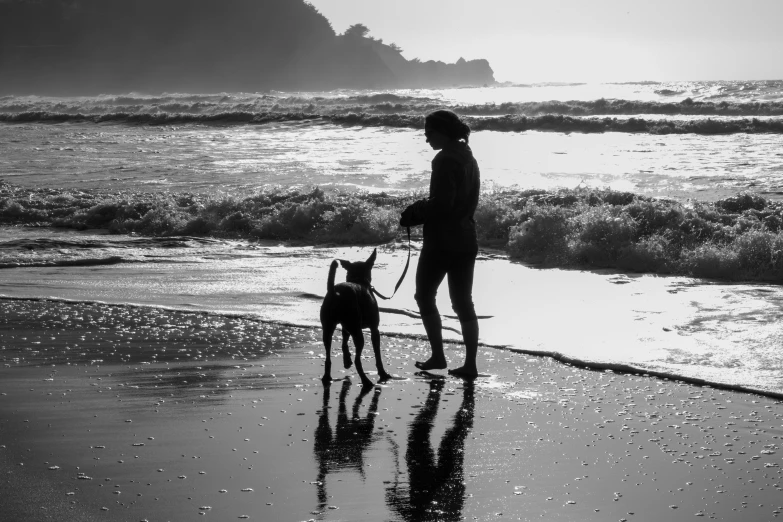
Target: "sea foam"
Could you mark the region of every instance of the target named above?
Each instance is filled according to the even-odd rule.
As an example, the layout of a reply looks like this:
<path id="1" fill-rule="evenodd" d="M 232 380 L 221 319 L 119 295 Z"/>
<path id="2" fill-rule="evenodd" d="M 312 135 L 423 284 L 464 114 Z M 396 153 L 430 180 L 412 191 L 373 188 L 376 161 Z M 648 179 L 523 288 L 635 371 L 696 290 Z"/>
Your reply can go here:
<path id="1" fill-rule="evenodd" d="M 583 188 L 557 191 L 502 189 L 483 192 L 475 215 L 480 246 L 505 250 L 513 258 L 549 266 L 612 267 L 633 271 L 689 275 L 719 279 L 783 281 L 783 203 L 769 201 L 757 195 L 744 193 L 712 203 L 665 201 L 626 192 Z M 106 229 L 113 234 L 140 234 L 148 236 L 190 236 L 252 240 L 269 239 L 314 244 L 363 245 L 385 243 L 401 239 L 404 230 L 398 224 L 401 211 L 424 193 L 397 194 L 325 191 L 317 187 L 305 190 L 266 189 L 247 193 L 208 195 L 185 193 L 122 193 L 24 188 L 4 183 L 0 184 L 0 223 L 63 227 L 77 229 Z M 3 245 L 6 250 L 20 251 L 17 243 Z M 420 237 L 420 227 L 414 227 L 414 237 Z M 6 260 L 7 266 L 19 260 Z"/>

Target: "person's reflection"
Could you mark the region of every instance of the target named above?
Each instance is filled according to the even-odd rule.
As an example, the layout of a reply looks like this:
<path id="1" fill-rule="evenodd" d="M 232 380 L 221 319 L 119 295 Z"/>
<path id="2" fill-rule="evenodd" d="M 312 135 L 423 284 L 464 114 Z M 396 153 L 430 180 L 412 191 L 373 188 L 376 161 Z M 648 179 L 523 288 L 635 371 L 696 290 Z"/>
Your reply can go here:
<path id="1" fill-rule="evenodd" d="M 339 397 L 339 406 L 336 424 L 333 431 L 329 421 L 330 383 L 324 385 L 322 409 L 319 415 L 319 421 L 315 431 L 314 451 L 318 467 L 317 492 L 319 505 L 317 510 L 323 514 L 328 504 L 326 481 L 328 474 L 339 470 L 352 469 L 358 471 L 362 478 L 365 479 L 365 452 L 379 436 L 374 431 L 381 388 L 362 387 L 353 404 L 350 418 L 346 406 L 346 397 L 352 386 L 351 381 L 346 379 L 343 382 Z M 366 417 L 359 417 L 359 409 L 365 396 L 375 390 Z"/>
<path id="2" fill-rule="evenodd" d="M 387 489 L 386 496 L 390 509 L 398 514 L 404 520 L 409 522 L 426 520 L 453 521 L 461 520 L 465 497 L 464 466 L 464 448 L 466 438 L 473 425 L 474 409 L 474 386 L 472 382 L 464 382 L 462 404 L 454 416 L 452 424 L 443 436 L 437 450 L 437 458 L 430 441 L 430 435 L 433 428 L 444 383 L 443 379 L 430 380 L 430 392 L 424 404 L 410 426 L 405 458 L 408 471 L 409 481 L 407 490 L 397 481 Z"/>

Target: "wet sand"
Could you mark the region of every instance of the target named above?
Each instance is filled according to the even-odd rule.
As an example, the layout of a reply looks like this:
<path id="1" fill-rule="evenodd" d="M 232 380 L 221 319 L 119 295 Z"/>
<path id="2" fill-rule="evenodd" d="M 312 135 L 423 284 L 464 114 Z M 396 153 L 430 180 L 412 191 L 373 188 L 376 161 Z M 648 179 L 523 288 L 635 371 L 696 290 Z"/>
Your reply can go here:
<path id="1" fill-rule="evenodd" d="M 425 358 L 426 344 L 418 338 L 382 336 L 386 369 L 406 379 L 363 390 L 354 372 L 340 370 L 337 352 L 332 375 L 345 378 L 324 387 L 319 378 L 324 367 L 320 331 L 215 315 L 104 305 L 3 299 L 0 332 L 0 520 L 241 520 L 586 520 L 590 521 L 729 520 L 771 520 L 783 514 L 783 403 L 772 398 L 646 376 L 576 368 L 545 358 L 487 348 L 479 349 L 484 376 L 470 383 L 441 372 L 417 373 L 412 360 Z M 446 348 L 452 367 L 461 362 L 461 346 Z M 371 353 L 364 368 L 374 367 Z"/>

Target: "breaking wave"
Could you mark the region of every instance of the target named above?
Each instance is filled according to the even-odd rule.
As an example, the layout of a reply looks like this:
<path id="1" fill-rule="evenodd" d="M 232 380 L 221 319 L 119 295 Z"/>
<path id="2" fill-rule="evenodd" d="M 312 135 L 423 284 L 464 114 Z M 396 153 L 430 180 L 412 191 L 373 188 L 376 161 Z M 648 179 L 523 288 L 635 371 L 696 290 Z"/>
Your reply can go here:
<path id="1" fill-rule="evenodd" d="M 229 93 L 207 94 L 170 93 L 158 95 L 130 94 L 64 98 L 32 96 L 0 96 L 0 122 L 13 123 L 35 122 L 52 123 L 71 122 L 137 124 L 259 124 L 290 121 L 321 121 L 349 125 L 404 127 L 421 128 L 424 115 L 434 110 L 448 108 L 468 118 L 477 130 L 515 131 L 544 130 L 559 132 L 626 132 L 660 134 L 780 133 L 783 114 L 783 82 L 632 82 L 621 84 L 606 84 L 622 89 L 618 92 L 605 91 L 619 97 L 568 100 L 569 89 L 579 89 L 582 84 L 534 84 L 526 87 L 565 89 L 538 93 L 544 96 L 564 96 L 553 100 L 490 102 L 485 100 L 502 100 L 501 96 L 520 97 L 516 91 L 497 87 L 490 94 L 483 92 L 461 97 L 444 91 L 393 91 L 389 92 L 337 91 L 325 93 Z M 466 102 L 476 96 L 483 102 Z"/>
<path id="2" fill-rule="evenodd" d="M 680 85 L 661 86 L 653 91 L 661 100 L 611 98 L 607 97 L 591 100 L 570 100 L 508 101 L 504 103 L 456 103 L 434 93 L 407 94 L 402 92 L 389 92 L 321 95 L 315 94 L 172 94 L 157 96 L 137 95 L 55 98 L 32 96 L 0 96 L 0 113 L 7 115 L 25 113 L 53 113 L 95 115 L 118 113 L 144 114 L 165 113 L 210 114 L 230 113 L 307 112 L 327 115 L 353 112 L 421 114 L 434 109 L 447 107 L 465 114 L 487 115 L 508 114 L 529 115 L 557 114 L 583 116 L 598 115 L 636 115 L 647 114 L 680 115 L 761 116 L 783 115 L 783 101 L 777 95 L 768 100 L 721 99 L 717 96 L 698 95 L 689 96 L 692 92 Z M 674 102 L 668 98 L 681 95 L 683 99 Z"/>
<path id="3" fill-rule="evenodd" d="M 539 131 L 595 133 L 616 132 L 657 134 L 696 134 L 709 135 L 743 133 L 751 134 L 766 133 L 783 134 L 783 119 L 736 118 L 722 119 L 703 118 L 683 120 L 669 119 L 594 117 L 583 117 L 549 114 L 542 116 L 530 116 L 506 114 L 502 116 L 465 116 L 466 120 L 474 131 L 485 130 L 503 132 Z M 46 123 L 83 122 L 164 125 L 191 124 L 261 124 L 291 122 L 330 123 L 349 126 L 410 128 L 423 129 L 424 115 L 395 113 L 389 114 L 355 113 L 329 115 L 316 113 L 294 112 L 227 112 L 211 114 L 157 113 L 137 113 L 119 112 L 92 115 L 42 112 L 23 112 L 14 114 L 0 114 L 0 122 L 12 123 L 39 122 Z M 456 110 L 463 113 L 468 111 Z"/>
<path id="4" fill-rule="evenodd" d="M 550 192 L 539 190 L 493 190 L 482 193 L 475 217 L 481 247 L 505 250 L 511 258 L 548 266 L 617 268 L 631 271 L 687 275 L 726 280 L 783 281 L 783 204 L 746 193 L 712 203 L 658 200 L 627 192 L 583 188 Z M 64 189 L 28 189 L 0 182 L 0 224 L 50 226 L 78 229 L 106 229 L 113 234 L 141 234 L 158 246 L 210 238 L 255 240 L 268 239 L 307 244 L 337 244 L 358 245 L 386 243 L 402 239 L 403 232 L 398 223 L 401 210 L 424 194 L 414 193 L 393 196 L 382 193 L 326 192 L 317 187 L 303 191 L 268 188 L 248 193 L 204 194 L 81 191 Z M 416 227 L 413 235 L 420 238 L 420 227 Z"/>
<path id="5" fill-rule="evenodd" d="M 41 261 L 35 260 L 20 260 L 9 262 L 4 259 L 0 263 L 0 269 L 15 268 L 52 267 L 97 266 L 118 264 L 126 261 L 122 257 L 116 256 L 112 256 L 104 258 L 85 258 Z"/>

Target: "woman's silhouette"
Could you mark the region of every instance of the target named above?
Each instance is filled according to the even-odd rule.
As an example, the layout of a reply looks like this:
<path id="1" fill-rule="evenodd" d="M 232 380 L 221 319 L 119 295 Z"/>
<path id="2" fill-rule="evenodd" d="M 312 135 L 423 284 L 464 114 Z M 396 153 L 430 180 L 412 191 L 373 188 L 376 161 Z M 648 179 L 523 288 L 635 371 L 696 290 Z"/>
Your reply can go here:
<path id="1" fill-rule="evenodd" d="M 436 305 L 436 293 L 443 279 L 447 277 L 452 306 L 460 321 L 466 352 L 464 365 L 448 372 L 454 375 L 473 378 L 478 374 L 476 362 L 479 328 L 472 297 L 474 267 L 478 249 L 474 213 L 478 203 L 480 184 L 479 167 L 468 144 L 470 129 L 454 112 L 439 109 L 425 117 L 425 137 L 432 148 L 439 151 L 432 162 L 429 197 L 414 203 L 403 212 L 400 223 L 403 227 L 423 224 L 423 245 L 416 273 L 416 299 L 431 348 L 431 356 L 427 361 L 414 363 L 420 370 L 445 369 L 447 364 L 443 348 L 441 316 Z"/>

